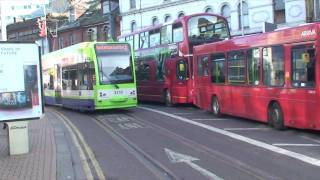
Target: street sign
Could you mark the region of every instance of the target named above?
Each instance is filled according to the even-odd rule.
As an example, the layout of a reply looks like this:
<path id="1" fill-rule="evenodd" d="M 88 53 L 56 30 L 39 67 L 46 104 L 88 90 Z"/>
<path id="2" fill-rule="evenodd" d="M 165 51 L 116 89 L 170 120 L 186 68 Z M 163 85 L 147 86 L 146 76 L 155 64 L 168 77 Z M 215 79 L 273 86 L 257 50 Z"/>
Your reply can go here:
<path id="1" fill-rule="evenodd" d="M 22 43 L 0 42 L 0 121 L 10 121 L 34 119 L 38 119 L 43 115 L 42 88 L 41 67 L 39 46 L 34 43 Z"/>

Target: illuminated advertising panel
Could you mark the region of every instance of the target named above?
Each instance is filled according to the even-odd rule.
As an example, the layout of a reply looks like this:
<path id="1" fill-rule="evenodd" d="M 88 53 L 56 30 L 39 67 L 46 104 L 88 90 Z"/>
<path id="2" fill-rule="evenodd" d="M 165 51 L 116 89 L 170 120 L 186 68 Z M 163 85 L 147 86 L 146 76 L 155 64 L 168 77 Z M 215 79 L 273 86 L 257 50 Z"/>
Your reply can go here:
<path id="1" fill-rule="evenodd" d="M 11 121 L 27 119 L 36 119 L 41 117 L 43 113 L 41 77 L 40 71 L 41 72 L 39 48 L 35 43 L 12 43 L 0 42 L 0 121 Z"/>

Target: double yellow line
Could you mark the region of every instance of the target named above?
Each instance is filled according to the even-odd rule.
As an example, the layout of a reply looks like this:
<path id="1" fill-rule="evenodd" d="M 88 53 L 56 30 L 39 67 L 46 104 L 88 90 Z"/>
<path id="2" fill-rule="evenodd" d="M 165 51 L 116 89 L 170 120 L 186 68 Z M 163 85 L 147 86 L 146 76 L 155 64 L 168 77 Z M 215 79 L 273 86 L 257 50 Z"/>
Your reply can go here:
<path id="1" fill-rule="evenodd" d="M 104 180 L 106 179 L 102 170 L 98 162 L 95 157 L 95 156 L 93 152 L 78 129 L 66 116 L 56 110 L 50 109 L 50 111 L 51 111 L 57 115 L 62 121 L 67 128 L 70 134 L 75 145 L 79 152 L 80 158 L 84 172 L 86 176 L 86 179 L 90 180 L 94 180 L 96 178 L 94 178 L 88 162 L 87 159 L 91 159 L 90 160 L 99 180 Z M 87 155 L 89 157 L 86 157 L 86 153 Z M 83 148 L 81 146 L 82 144 Z"/>

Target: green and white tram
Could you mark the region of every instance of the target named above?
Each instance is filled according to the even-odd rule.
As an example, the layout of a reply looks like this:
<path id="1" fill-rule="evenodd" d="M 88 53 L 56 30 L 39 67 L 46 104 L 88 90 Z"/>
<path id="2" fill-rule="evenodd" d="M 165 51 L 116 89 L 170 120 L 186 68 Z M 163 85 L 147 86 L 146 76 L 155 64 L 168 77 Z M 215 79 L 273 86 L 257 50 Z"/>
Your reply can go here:
<path id="1" fill-rule="evenodd" d="M 137 99 L 136 82 L 133 51 L 131 50 L 130 45 L 126 43 L 106 42 L 84 42 L 47 54 L 42 57 L 43 81 L 43 85 L 45 97 L 45 104 L 52 105 L 60 104 L 64 107 L 82 110 L 91 110 L 116 108 L 133 107 L 137 105 Z"/>

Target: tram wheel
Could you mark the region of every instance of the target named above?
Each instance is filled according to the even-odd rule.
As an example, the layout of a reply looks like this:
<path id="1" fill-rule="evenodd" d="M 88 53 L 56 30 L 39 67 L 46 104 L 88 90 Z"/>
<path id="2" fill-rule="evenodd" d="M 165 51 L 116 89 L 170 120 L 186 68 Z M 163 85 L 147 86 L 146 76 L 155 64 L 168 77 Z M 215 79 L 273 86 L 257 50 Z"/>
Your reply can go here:
<path id="1" fill-rule="evenodd" d="M 276 103 L 271 104 L 268 111 L 268 123 L 273 125 L 274 128 L 278 130 L 282 130 L 285 129 L 284 122 L 283 113 L 281 108 L 279 104 L 275 102 Z"/>

